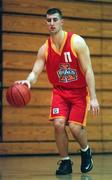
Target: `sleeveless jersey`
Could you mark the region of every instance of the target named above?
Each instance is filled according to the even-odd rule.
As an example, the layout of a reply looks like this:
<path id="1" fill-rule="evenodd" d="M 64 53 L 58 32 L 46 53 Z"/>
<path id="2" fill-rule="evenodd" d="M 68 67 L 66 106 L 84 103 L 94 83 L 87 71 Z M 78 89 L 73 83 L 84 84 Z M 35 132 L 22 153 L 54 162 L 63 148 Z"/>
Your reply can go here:
<path id="1" fill-rule="evenodd" d="M 53 84 L 54 87 L 59 86 L 66 88 L 71 88 L 69 89 L 76 88 L 82 88 L 86 87 L 86 82 L 85 77 L 81 69 L 79 61 L 77 56 L 73 50 L 72 41 L 72 39 L 73 33 L 69 32 L 65 32 L 65 36 L 60 52 L 56 50 L 51 38 L 49 37 L 46 43 L 47 43 L 48 48 L 47 46 L 46 64 L 46 69 L 49 81 Z"/>

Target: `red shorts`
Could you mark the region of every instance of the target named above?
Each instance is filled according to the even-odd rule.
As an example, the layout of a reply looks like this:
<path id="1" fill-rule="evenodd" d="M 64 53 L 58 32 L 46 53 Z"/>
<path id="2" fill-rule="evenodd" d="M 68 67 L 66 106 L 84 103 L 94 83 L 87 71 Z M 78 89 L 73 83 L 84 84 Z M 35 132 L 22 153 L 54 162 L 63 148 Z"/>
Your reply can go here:
<path id="1" fill-rule="evenodd" d="M 87 88 L 75 89 L 67 89 L 60 87 L 56 88 L 54 88 L 53 91 L 52 98 L 52 102 L 50 112 L 50 120 L 52 120 L 58 118 L 63 118 L 68 122 L 66 123 L 72 122 L 85 126 L 86 126 L 86 118 L 89 107 L 89 98 L 87 90 Z"/>

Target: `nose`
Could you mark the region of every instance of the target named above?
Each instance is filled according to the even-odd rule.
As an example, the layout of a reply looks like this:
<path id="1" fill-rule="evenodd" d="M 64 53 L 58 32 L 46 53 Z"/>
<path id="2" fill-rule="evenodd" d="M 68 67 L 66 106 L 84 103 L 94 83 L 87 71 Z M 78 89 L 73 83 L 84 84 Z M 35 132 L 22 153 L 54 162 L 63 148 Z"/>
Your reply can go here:
<path id="1" fill-rule="evenodd" d="M 51 25 L 55 24 L 54 23 L 53 19 L 51 19 Z"/>

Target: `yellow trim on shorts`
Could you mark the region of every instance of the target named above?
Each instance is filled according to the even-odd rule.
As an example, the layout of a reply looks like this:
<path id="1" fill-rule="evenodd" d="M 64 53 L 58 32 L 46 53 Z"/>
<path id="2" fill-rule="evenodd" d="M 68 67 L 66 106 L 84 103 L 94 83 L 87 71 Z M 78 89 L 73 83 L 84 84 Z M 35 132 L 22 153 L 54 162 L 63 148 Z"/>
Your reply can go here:
<path id="1" fill-rule="evenodd" d="M 90 98 L 88 94 L 86 97 L 87 107 L 86 105 L 86 110 L 84 118 L 83 124 L 86 125 L 87 119 L 87 115 L 89 110 L 90 104 Z"/>
<path id="2" fill-rule="evenodd" d="M 64 116 L 57 116 L 53 117 L 49 116 L 49 120 L 52 121 L 55 119 L 60 118 L 66 119 L 66 117 Z"/>
<path id="3" fill-rule="evenodd" d="M 71 120 L 68 120 L 68 123 L 72 123 L 77 124 L 82 126 L 86 126 L 86 124 L 75 121 Z"/>

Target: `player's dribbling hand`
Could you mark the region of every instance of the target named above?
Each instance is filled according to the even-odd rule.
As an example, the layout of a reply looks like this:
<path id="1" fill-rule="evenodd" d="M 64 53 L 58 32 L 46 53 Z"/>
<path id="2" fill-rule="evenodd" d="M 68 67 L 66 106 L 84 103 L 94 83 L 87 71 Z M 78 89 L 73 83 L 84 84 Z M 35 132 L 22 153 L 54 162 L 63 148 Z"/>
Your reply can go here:
<path id="1" fill-rule="evenodd" d="M 29 81 L 27 80 L 19 80 L 14 82 L 16 83 L 14 84 L 26 84 L 30 90 L 31 86 L 31 85 Z"/>
<path id="2" fill-rule="evenodd" d="M 90 100 L 90 106 L 92 113 L 94 116 L 98 116 L 99 114 L 99 110 L 100 110 L 98 101 L 95 97 L 95 99 Z"/>

